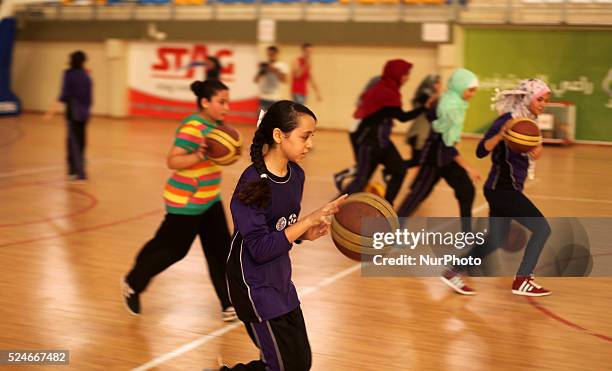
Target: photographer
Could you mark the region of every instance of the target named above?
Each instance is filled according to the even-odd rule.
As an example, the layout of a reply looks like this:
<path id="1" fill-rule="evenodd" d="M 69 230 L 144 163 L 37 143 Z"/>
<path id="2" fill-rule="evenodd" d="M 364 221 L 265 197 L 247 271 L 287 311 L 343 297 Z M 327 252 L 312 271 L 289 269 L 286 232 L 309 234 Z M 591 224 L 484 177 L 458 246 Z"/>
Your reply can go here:
<path id="1" fill-rule="evenodd" d="M 267 56 L 268 60 L 259 64 L 258 72 L 254 78 L 254 82 L 259 84 L 260 94 L 260 108 L 267 111 L 272 104 L 281 99 L 280 92 L 280 84 L 286 82 L 289 69 L 286 64 L 277 60 L 279 52 L 278 48 L 275 46 L 269 46 L 267 49 Z"/>

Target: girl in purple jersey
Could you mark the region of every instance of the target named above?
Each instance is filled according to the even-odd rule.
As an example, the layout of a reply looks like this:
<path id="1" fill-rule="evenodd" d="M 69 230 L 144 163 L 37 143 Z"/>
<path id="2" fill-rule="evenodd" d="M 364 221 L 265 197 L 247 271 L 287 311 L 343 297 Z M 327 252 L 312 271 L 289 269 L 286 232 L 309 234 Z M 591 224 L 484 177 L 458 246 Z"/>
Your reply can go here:
<path id="1" fill-rule="evenodd" d="M 514 219 L 528 229 L 531 233 L 523 258 L 512 285 L 512 294 L 527 296 L 544 296 L 552 293 L 536 283 L 533 278 L 533 273 L 541 252 L 551 232 L 549 225 L 541 212 L 523 193 L 524 183 L 528 173 L 529 161 L 540 157 L 542 149 L 541 144 L 528 153 L 513 152 L 506 144 L 502 137 L 515 118 L 528 118 L 534 120 L 543 112 L 545 104 L 551 96 L 551 90 L 543 81 L 535 79 L 521 80 L 516 88 L 497 93 L 495 97 L 495 108 L 500 114 L 478 145 L 476 152 L 477 157 L 482 158 L 491 154 L 492 166 L 487 180 L 484 186 L 484 194 L 489 204 L 490 210 L 490 233 L 485 244 L 475 246 L 468 256 L 483 258 L 496 249 L 506 239 L 511 220 Z M 459 274 L 468 267 L 456 266 L 444 273 L 442 280 L 457 292 L 466 295 L 474 294 L 474 290 L 465 283 Z"/>
<path id="2" fill-rule="evenodd" d="M 247 331 L 256 346 L 260 349 L 261 359 L 234 366 L 231 370 L 288 370 L 301 371 L 311 369 L 311 352 L 304 321 L 295 287 L 291 279 L 291 264 L 289 253 L 294 242 L 301 240 L 315 240 L 328 233 L 331 218 L 346 195 L 299 219 L 305 175 L 303 170 L 296 162 L 302 160 L 312 148 L 316 122 L 315 114 L 301 104 L 285 100 L 273 104 L 263 118 L 255 133 L 250 150 L 252 164 L 241 175 L 231 201 L 231 210 L 235 228 L 226 268 L 229 293 L 239 319 L 243 321 Z M 220 370 L 230 370 L 226 365 Z"/>

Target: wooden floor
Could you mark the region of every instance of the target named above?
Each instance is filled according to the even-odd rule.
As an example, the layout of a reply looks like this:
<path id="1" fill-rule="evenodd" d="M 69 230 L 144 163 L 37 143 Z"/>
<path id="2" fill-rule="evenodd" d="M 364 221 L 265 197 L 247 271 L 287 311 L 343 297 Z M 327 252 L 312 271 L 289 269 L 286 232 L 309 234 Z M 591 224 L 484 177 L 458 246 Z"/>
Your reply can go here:
<path id="1" fill-rule="evenodd" d="M 177 123 L 165 121 L 93 119 L 89 128 L 88 160 L 89 184 L 77 185 L 65 183 L 65 131 L 61 117 L 45 123 L 40 115 L 29 114 L 0 121 L 0 188 L 2 192 L 0 222 L 0 349 L 69 349 L 71 369 L 124 369 L 195 370 L 214 366 L 219 355 L 228 363 L 252 360 L 259 355 L 241 325 L 221 322 L 219 306 L 206 271 L 198 241 L 186 258 L 158 276 L 142 298 L 143 316 L 133 317 L 124 310 L 118 285 L 140 247 L 153 235 L 163 216 L 162 187 L 169 173 L 164 162 Z M 313 370 L 532 370 L 609 370 L 612 366 L 612 278 L 543 278 L 539 280 L 554 292 L 553 296 L 532 300 L 510 294 L 508 278 L 479 278 L 472 281 L 479 294 L 472 298 L 454 295 L 436 278 L 361 278 L 359 266 L 340 255 L 327 237 L 319 241 L 304 244 L 292 250 L 295 283 L 299 291 L 313 353 Z M 612 216 L 612 147 L 574 146 L 570 148 L 547 148 L 537 167 L 537 180 L 528 185 L 527 193 L 547 216 Z M 331 173 L 352 162 L 346 133 L 321 130 L 315 137 L 315 150 L 303 163 L 307 176 L 302 212 L 307 213 L 335 195 Z M 441 183 L 417 213 L 424 216 L 456 216 L 459 210 L 447 185 Z M 224 169 L 223 198 L 227 201 L 247 158 Z M 463 140 L 460 146 L 466 157 L 486 175 L 489 160 L 477 160 L 472 156 L 475 140 Z M 482 217 L 488 212 L 480 187 L 474 209 Z M 241 127 L 248 139 L 253 129 Z"/>

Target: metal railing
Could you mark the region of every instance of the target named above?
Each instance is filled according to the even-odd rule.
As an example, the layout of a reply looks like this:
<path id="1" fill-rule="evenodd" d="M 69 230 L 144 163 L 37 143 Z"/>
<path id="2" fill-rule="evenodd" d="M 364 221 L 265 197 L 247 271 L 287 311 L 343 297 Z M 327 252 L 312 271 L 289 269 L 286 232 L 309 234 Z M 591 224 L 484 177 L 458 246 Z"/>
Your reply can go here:
<path id="1" fill-rule="evenodd" d="M 548 24 L 593 25 L 607 26 L 612 25 L 612 0 L 471 0 L 466 4 L 461 0 L 451 0 L 450 3 L 436 4 L 424 2 L 416 3 L 412 0 L 395 1 L 391 0 L 380 0 L 368 4 L 361 0 L 341 0 L 337 2 L 318 2 L 302 1 L 275 3 L 262 0 L 229 3 L 217 1 L 212 1 L 199 5 L 178 4 L 174 2 L 150 4 L 143 4 L 136 1 L 125 1 L 109 4 L 102 4 L 94 0 L 88 2 L 60 3 L 56 2 L 22 6 L 18 8 L 17 15 L 30 19 L 103 20 L 188 20 L 208 19 L 221 20 L 251 20 L 261 18 L 281 20 L 383 22 L 455 22 L 465 24 Z"/>

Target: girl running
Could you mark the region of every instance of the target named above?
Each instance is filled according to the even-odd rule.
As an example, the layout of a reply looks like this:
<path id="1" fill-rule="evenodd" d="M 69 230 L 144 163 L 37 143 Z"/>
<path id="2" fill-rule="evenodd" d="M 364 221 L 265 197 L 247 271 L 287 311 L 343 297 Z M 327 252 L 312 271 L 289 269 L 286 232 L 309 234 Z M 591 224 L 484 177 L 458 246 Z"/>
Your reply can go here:
<path id="1" fill-rule="evenodd" d="M 221 168 L 212 162 L 206 155 L 205 137 L 214 128 L 221 124 L 229 109 L 229 88 L 220 81 L 208 80 L 203 82 L 197 81 L 191 84 L 191 89 L 197 98 L 197 104 L 201 113 L 186 117 L 177 130 L 174 143 L 167 157 L 168 168 L 176 171 L 167 182 L 164 191 L 166 215 L 154 238 L 146 243 L 138 255 L 134 265 L 123 281 L 123 291 L 125 304 L 132 314 L 137 315 L 141 312 L 140 295 L 146 288 L 153 277 L 186 256 L 196 236 L 198 235 L 207 261 L 210 276 L 221 305 L 223 321 L 231 321 L 237 317 L 229 299 L 225 277 L 225 261 L 229 250 L 230 238 L 220 194 Z"/>
<path id="2" fill-rule="evenodd" d="M 237 185 L 231 201 L 231 210 L 235 228 L 227 264 L 227 278 L 230 295 L 239 319 L 244 322 L 247 332 L 260 351 L 261 359 L 234 366 L 232 370 L 284 370 L 301 371 L 311 369 L 311 352 L 300 304 L 295 287 L 291 280 L 291 264 L 289 254 L 294 242 L 300 239 L 315 240 L 328 233 L 331 216 L 338 211 L 338 206 L 346 196 L 337 199 L 303 218 L 299 218 L 300 207 L 305 178 L 304 170 L 295 162 L 302 160 L 312 148 L 316 121 L 314 113 L 301 104 L 285 100 L 273 104 L 263 118 L 254 136 L 250 151 L 252 163 L 243 173 Z M 224 365 L 223 370 L 231 369 Z"/>
<path id="3" fill-rule="evenodd" d="M 421 154 L 424 146 L 429 135 L 430 129 L 430 124 L 425 112 L 414 120 L 407 134 L 406 143 L 410 145 L 412 149 L 412 155 L 411 159 L 405 161 L 405 168 L 409 169 L 420 165 Z M 423 107 L 432 96 L 438 96 L 441 88 L 440 79 L 439 75 L 430 74 L 423 80 L 417 89 L 413 98 L 412 103 L 414 108 Z"/>
<path id="4" fill-rule="evenodd" d="M 442 178 L 454 189 L 456 199 L 458 200 L 462 219 L 462 230 L 467 231 L 471 230 L 470 221 L 472 205 L 475 197 L 475 191 L 472 181 L 478 181 L 480 177 L 479 173 L 470 167 L 454 146 L 459 142 L 468 105 L 467 101 L 472 98 L 476 91 L 478 84 L 478 79 L 471 71 L 464 69 L 456 69 L 449 79 L 447 92 L 442 95 L 436 109 L 428 111 L 428 117 L 432 124 L 429 137 L 423 151 L 421 168 L 411 186 L 411 192 L 398 209 L 399 217 L 409 217 L 416 209 L 429 195 L 438 181 Z"/>
<path id="5" fill-rule="evenodd" d="M 408 80 L 412 64 L 400 59 L 388 61 L 385 65 L 381 79 L 378 83 L 364 93 L 359 106 L 353 116 L 361 121 L 354 135 L 358 145 L 357 172 L 353 181 L 343 190 L 349 194 L 362 191 L 379 164 L 384 164 L 385 172 L 390 175 L 386 190 L 385 197 L 392 204 L 402 184 L 406 171 L 403 159 L 390 139 L 393 118 L 402 122 L 406 122 L 415 118 L 427 110 L 424 106 L 411 111 L 403 112 L 400 90 L 401 86 Z"/>
<path id="6" fill-rule="evenodd" d="M 492 166 L 487 180 L 484 186 L 484 194 L 490 207 L 490 233 L 484 245 L 476 245 L 469 254 L 474 257 L 484 258 L 498 247 L 506 239 L 512 218 L 531 231 L 531 236 L 526 246 L 524 255 L 512 285 L 512 294 L 527 296 L 542 296 L 551 295 L 550 291 L 535 283 L 533 273 L 541 252 L 551 232 L 549 225 L 541 212 L 523 193 L 525 180 L 527 176 L 530 159 L 535 160 L 541 156 L 542 144 L 527 154 L 512 152 L 503 140 L 504 133 L 512 124 L 513 119 L 526 117 L 534 120 L 542 113 L 552 91 L 543 81 L 536 79 L 521 80 L 515 89 L 498 92 L 494 98 L 496 111 L 501 115 L 493 123 L 479 144 L 476 153 L 479 159 L 491 154 Z M 441 279 L 458 293 L 469 295 L 474 294 L 474 290 L 465 284 L 460 275 L 468 267 L 456 266 L 444 273 Z"/>

